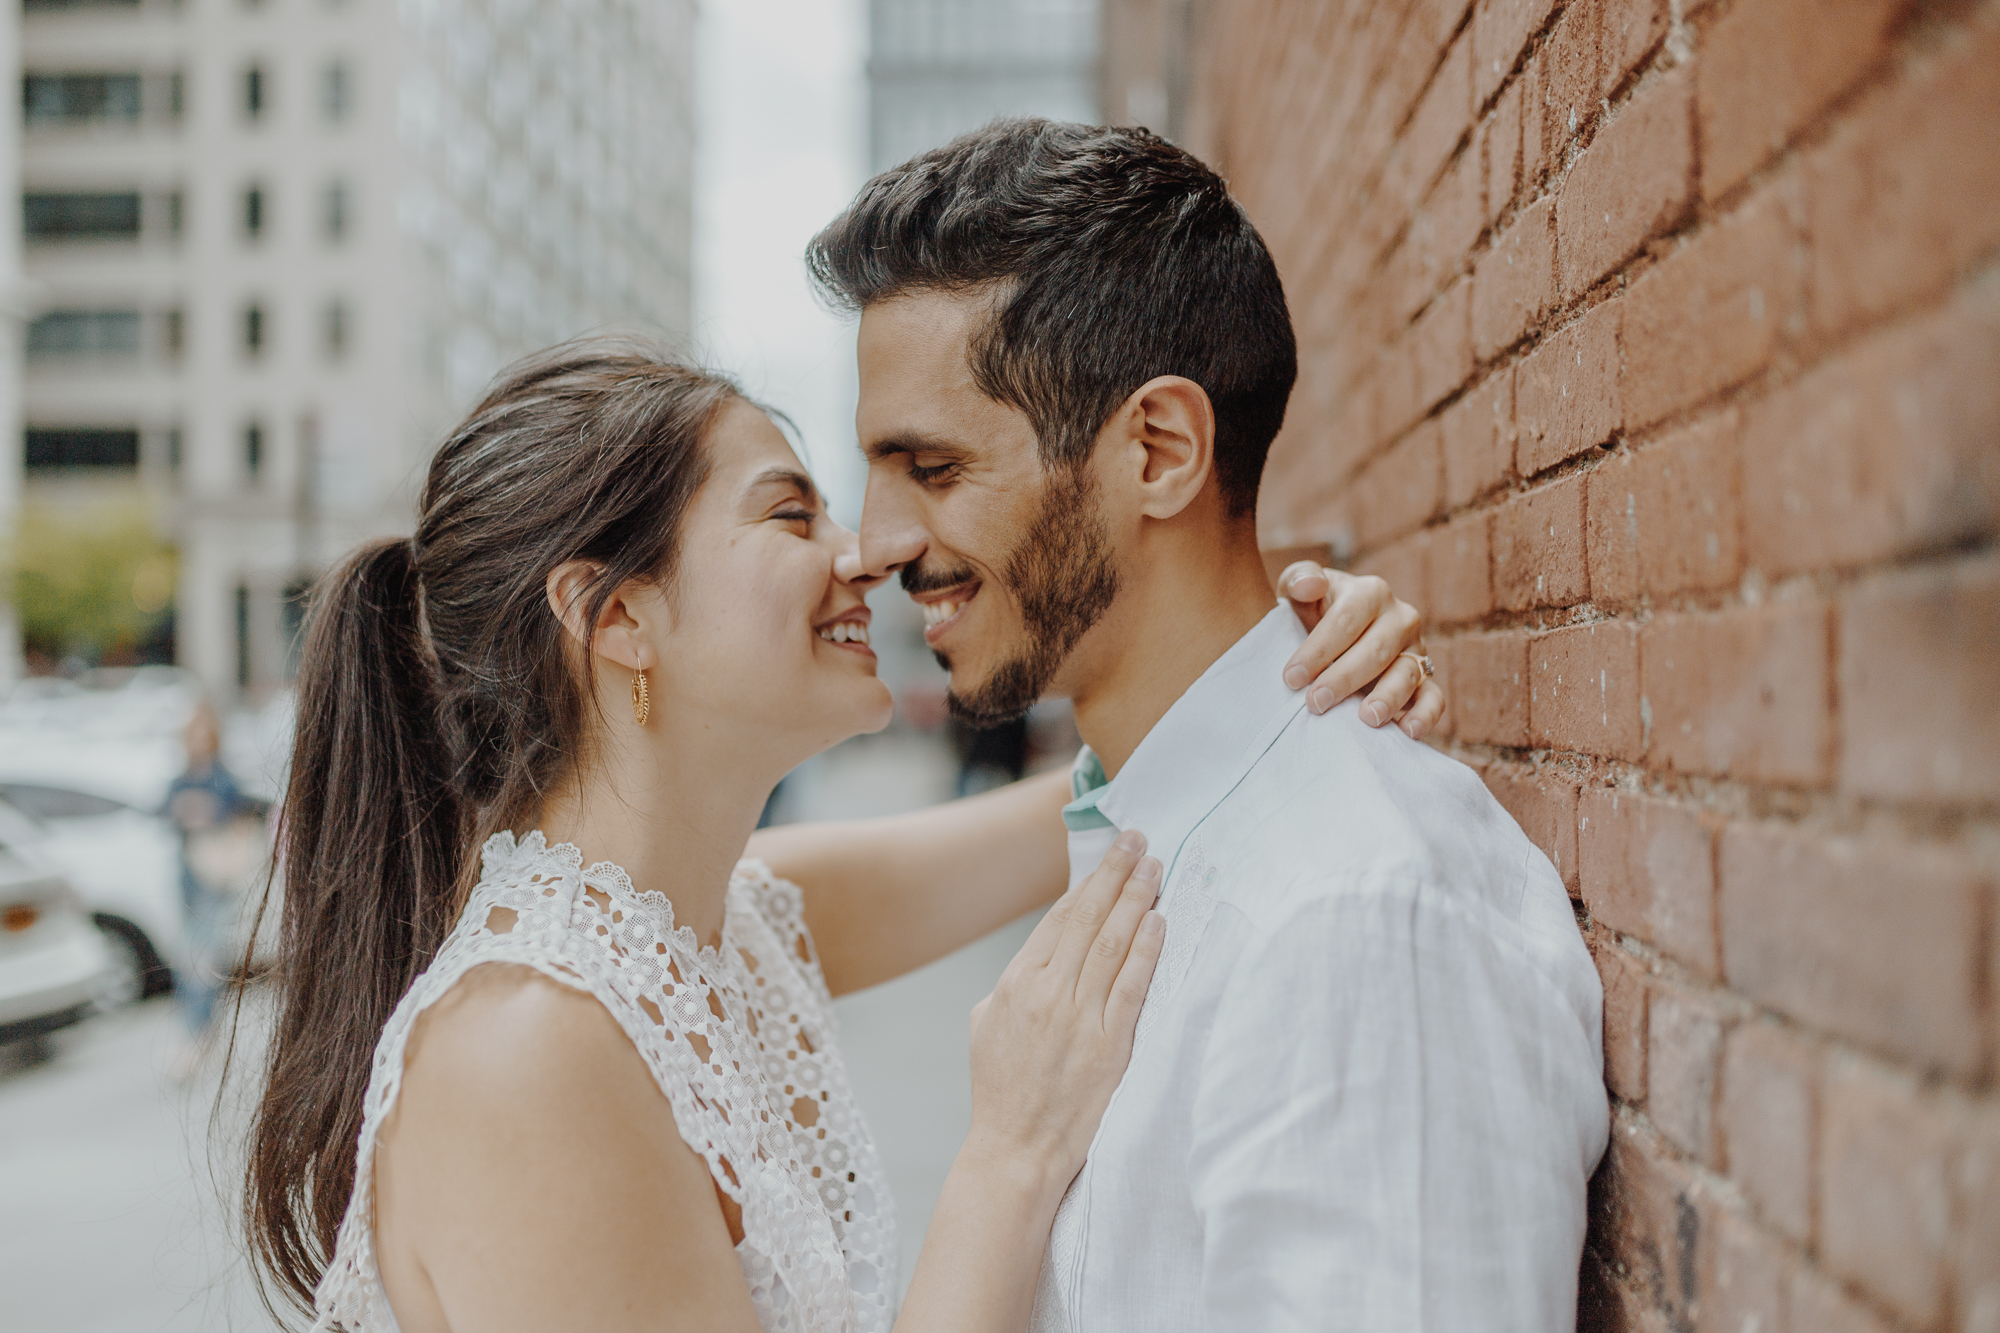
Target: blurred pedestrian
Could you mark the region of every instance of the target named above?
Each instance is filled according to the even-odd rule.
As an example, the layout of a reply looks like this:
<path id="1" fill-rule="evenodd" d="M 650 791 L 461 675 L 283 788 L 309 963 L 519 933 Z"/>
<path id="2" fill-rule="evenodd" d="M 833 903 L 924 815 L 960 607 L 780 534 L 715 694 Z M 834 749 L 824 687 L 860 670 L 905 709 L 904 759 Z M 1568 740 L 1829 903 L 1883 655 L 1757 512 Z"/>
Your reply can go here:
<path id="1" fill-rule="evenodd" d="M 187 765 L 170 786 L 163 812 L 178 832 L 180 843 L 180 888 L 186 909 L 185 965 L 176 973 L 175 992 L 185 1037 L 172 1062 L 174 1077 L 185 1078 L 200 1061 L 211 1031 L 215 997 L 227 970 L 226 950 L 241 888 L 244 833 L 238 824 L 250 810 L 240 786 L 221 759 L 221 724 L 215 709 L 204 700 L 182 731 Z"/>

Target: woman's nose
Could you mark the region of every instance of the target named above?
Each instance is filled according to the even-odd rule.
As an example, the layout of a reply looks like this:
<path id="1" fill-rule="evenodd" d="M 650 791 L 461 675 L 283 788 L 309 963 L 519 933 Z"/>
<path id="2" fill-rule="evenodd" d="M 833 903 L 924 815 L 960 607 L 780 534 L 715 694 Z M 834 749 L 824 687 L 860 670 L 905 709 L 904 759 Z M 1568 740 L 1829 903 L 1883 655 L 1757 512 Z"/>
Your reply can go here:
<path id="1" fill-rule="evenodd" d="M 881 582 L 883 576 L 870 575 L 863 564 L 857 534 L 837 524 L 830 524 L 837 548 L 834 560 L 834 576 L 840 583 L 866 590 Z"/>

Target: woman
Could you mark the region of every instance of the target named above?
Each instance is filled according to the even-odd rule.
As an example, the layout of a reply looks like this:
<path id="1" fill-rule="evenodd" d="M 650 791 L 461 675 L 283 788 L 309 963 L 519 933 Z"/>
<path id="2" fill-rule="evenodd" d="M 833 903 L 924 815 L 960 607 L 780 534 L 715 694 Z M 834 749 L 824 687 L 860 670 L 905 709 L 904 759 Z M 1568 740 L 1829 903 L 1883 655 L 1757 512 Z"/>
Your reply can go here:
<path id="1" fill-rule="evenodd" d="M 1065 878 L 1053 782 L 1028 783 L 916 819 L 919 832 L 871 855 L 853 831 L 775 831 L 752 845 L 816 885 L 812 898 L 743 853 L 771 785 L 809 754 L 889 721 L 892 701 L 876 676 L 854 537 L 831 523 L 780 432 L 725 380 L 599 344 L 566 347 L 511 372 L 441 448 L 431 466 L 415 537 L 367 545 L 327 578 L 315 602 L 299 677 L 299 729 L 286 805 L 282 1001 L 254 1136 L 247 1206 L 260 1260 L 294 1297 L 315 1300 L 320 1327 L 355 1329 L 884 1329 L 893 1320 L 896 1242 L 892 1206 L 835 1046 L 829 993 L 895 976 L 1057 895 Z M 1041 923 L 974 1020 L 974 1125 L 943 1192 L 897 1328 L 972 1330 L 1021 1328 L 1051 1216 L 1121 1072 L 1162 933 L 1151 907 L 1161 872 L 1132 835 Z M 1381 666 L 1413 625 L 1366 637 Z M 1408 700 L 1408 681 L 1381 697 L 1391 713 Z"/>

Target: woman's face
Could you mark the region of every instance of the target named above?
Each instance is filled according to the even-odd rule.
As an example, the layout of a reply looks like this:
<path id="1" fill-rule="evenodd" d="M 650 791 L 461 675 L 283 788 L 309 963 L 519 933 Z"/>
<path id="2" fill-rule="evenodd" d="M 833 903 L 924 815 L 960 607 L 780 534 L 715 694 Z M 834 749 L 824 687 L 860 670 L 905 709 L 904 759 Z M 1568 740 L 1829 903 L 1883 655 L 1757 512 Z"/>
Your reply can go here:
<path id="1" fill-rule="evenodd" d="M 794 762 L 851 736 L 885 727 L 894 711 L 889 689 L 876 678 L 876 656 L 867 643 L 871 615 L 863 599 L 873 581 L 860 577 L 855 535 L 827 518 L 816 489 L 783 436 L 762 411 L 738 401 L 726 407 L 709 432 L 710 475 L 690 505 L 670 600 L 669 628 L 654 683 L 656 704 L 691 710 L 687 716 L 759 744 L 797 751 Z"/>

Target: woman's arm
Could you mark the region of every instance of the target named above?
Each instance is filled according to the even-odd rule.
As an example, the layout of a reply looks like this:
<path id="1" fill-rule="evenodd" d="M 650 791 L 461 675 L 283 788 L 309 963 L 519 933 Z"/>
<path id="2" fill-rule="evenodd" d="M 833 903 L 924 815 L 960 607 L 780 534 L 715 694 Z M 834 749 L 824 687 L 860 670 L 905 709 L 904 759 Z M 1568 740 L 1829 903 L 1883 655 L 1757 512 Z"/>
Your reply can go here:
<path id="1" fill-rule="evenodd" d="M 752 837 L 747 854 L 765 860 L 778 875 L 802 886 L 807 920 L 830 988 L 837 995 L 874 985 L 923 966 L 1060 897 L 1068 878 L 1067 847 L 1060 809 L 1070 799 L 1068 773 L 1053 773 L 1017 782 L 997 790 L 907 814 L 876 819 L 794 825 L 761 830 Z"/>
<path id="2" fill-rule="evenodd" d="M 757 832 L 746 851 L 802 887 L 807 918 L 830 989 L 837 995 L 885 982 L 937 959 L 1059 897 L 1068 881 L 1067 844 L 1059 809 L 1070 799 L 1067 774 L 1053 774 L 909 814 L 873 820 L 794 825 Z M 1308 691 L 1308 706 L 1318 713 L 1372 683 L 1363 718 L 1372 726 L 1398 720 L 1413 737 L 1434 726 L 1444 707 L 1443 692 L 1403 653 L 1422 644 L 1422 617 L 1377 577 L 1350 575 L 1301 561 L 1284 570 L 1278 585 L 1310 632 L 1287 666 L 1287 684 Z"/>

